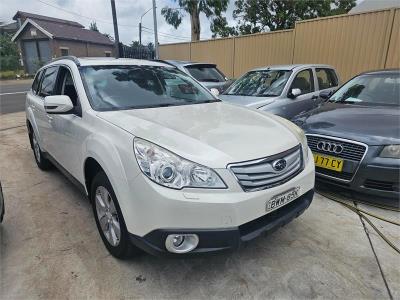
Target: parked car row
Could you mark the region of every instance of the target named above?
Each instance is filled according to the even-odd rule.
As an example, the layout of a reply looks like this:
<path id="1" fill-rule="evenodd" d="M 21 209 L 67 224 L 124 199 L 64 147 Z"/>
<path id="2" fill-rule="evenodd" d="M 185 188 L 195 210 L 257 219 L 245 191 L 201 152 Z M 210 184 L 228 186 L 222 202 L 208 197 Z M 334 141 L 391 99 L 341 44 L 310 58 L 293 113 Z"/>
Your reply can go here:
<path id="1" fill-rule="evenodd" d="M 245 74 L 221 94 L 222 101 L 198 81 L 220 76 L 221 87 L 226 78 L 213 65 L 184 63 L 176 67 L 168 62 L 105 58 L 99 59 L 64 57 L 50 63 L 39 70 L 27 95 L 26 113 L 29 138 L 37 166 L 43 170 L 55 165 L 90 198 L 99 233 L 107 249 L 114 257 L 125 258 L 141 249 L 156 255 L 188 255 L 234 249 L 265 232 L 273 230 L 289 222 L 304 212 L 312 202 L 316 167 L 317 177 L 360 192 L 374 190 L 374 194 L 399 199 L 399 125 L 399 71 L 369 72 L 353 79 L 334 92 L 340 82 L 335 70 L 328 65 L 299 65 L 277 66 L 253 70 Z"/>
<path id="2" fill-rule="evenodd" d="M 321 181 L 348 189 L 360 194 L 372 196 L 371 200 L 383 201 L 399 207 L 400 151 L 399 70 L 380 71 L 364 73 L 352 79 L 333 95 L 339 86 L 339 77 L 333 66 L 305 64 L 302 65 L 276 65 L 251 70 L 225 88 L 219 96 L 221 100 L 250 108 L 269 112 L 293 121 L 306 132 L 309 145 L 314 155 L 317 179 Z"/>

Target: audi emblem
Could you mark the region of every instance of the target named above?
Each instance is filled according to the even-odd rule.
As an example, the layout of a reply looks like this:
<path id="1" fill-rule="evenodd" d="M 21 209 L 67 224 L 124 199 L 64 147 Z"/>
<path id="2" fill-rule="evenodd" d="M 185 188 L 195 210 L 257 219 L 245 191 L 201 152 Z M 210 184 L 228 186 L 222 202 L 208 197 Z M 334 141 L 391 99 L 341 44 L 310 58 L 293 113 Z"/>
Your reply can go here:
<path id="1" fill-rule="evenodd" d="M 331 142 L 323 141 L 319 141 L 317 144 L 317 149 L 319 150 L 333 153 L 338 154 L 342 153 L 344 149 L 344 147 L 342 144 L 338 144 Z"/>
<path id="2" fill-rule="evenodd" d="M 278 171 L 283 171 L 286 167 L 287 163 L 285 159 L 277 159 L 279 160 L 275 160 L 272 164 L 272 166 L 274 170 L 280 172 Z"/>

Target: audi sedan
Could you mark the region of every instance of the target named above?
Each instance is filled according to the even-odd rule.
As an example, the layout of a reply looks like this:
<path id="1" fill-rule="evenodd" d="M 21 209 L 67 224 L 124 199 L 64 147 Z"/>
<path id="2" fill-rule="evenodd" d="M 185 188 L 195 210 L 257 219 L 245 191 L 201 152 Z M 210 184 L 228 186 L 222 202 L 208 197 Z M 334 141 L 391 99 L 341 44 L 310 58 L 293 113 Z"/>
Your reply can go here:
<path id="1" fill-rule="evenodd" d="M 306 133 L 309 146 L 313 152 L 316 169 L 316 174 L 318 181 L 322 181 L 354 191 L 359 195 L 367 195 L 370 200 L 377 200 L 399 206 L 400 156 L 400 70 L 384 70 L 364 73 L 351 79 L 332 95 L 323 92 L 319 95 L 328 101 L 319 107 L 292 120 L 297 124 L 301 126 Z"/>

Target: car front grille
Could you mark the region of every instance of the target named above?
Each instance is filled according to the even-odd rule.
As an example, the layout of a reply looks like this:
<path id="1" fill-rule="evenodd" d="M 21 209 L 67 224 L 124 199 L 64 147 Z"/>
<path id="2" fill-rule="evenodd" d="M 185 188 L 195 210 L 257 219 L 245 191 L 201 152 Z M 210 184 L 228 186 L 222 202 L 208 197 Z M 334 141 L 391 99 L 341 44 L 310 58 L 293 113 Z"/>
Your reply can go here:
<path id="1" fill-rule="evenodd" d="M 311 135 L 307 135 L 307 141 L 309 146 L 312 151 L 337 157 L 344 159 L 351 160 L 358 162 L 360 162 L 364 155 L 366 150 L 365 146 L 357 143 L 353 143 L 332 138 L 317 136 Z M 321 150 L 317 148 L 317 145 L 320 141 L 325 142 L 331 142 L 336 144 L 340 144 L 343 148 L 343 151 L 340 153 L 334 153 L 327 151 Z"/>
<path id="2" fill-rule="evenodd" d="M 322 175 L 328 176 L 339 180 L 346 181 L 351 181 L 357 169 L 367 150 L 367 146 L 355 142 L 328 137 L 316 135 L 306 135 L 309 148 L 310 148 L 313 153 L 319 153 L 344 159 L 352 161 L 356 166 L 356 168 L 354 168 L 350 171 L 345 169 L 341 172 L 339 172 L 323 168 L 316 167 L 316 173 Z M 316 148 L 319 142 L 327 142 L 333 144 L 342 146 L 342 153 L 335 153 L 331 151 L 327 151 Z"/>
<path id="3" fill-rule="evenodd" d="M 233 173 L 244 191 L 248 192 L 266 189 L 276 186 L 288 181 L 300 173 L 303 168 L 302 150 L 300 145 L 279 154 L 255 160 L 239 163 L 230 164 L 228 167 Z M 286 167 L 279 171 L 273 167 L 274 162 L 284 159 L 286 162 Z"/>

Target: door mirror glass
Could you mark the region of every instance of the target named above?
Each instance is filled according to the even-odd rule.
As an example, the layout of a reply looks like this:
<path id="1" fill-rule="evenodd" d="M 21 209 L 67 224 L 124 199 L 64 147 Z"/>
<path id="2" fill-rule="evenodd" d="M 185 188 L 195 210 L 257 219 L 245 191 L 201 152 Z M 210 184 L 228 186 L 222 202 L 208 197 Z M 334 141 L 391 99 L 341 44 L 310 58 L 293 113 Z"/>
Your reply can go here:
<path id="1" fill-rule="evenodd" d="M 293 88 L 290 92 L 290 97 L 294 99 L 295 98 L 300 95 L 301 95 L 302 92 L 301 91 L 299 88 Z"/>
<path id="2" fill-rule="evenodd" d="M 321 91 L 319 95 L 320 98 L 324 100 L 330 99 L 328 98 L 332 95 L 332 91 L 328 91 L 324 90 L 326 91 Z"/>
<path id="3" fill-rule="evenodd" d="M 218 97 L 220 93 L 218 89 L 214 88 L 211 88 L 210 90 L 213 95 L 217 97 Z"/>
<path id="4" fill-rule="evenodd" d="M 44 105 L 45 109 L 48 114 L 67 114 L 72 113 L 73 109 L 74 108 L 71 100 L 69 96 L 63 95 L 57 95 L 53 96 L 49 96 L 45 97 L 44 101 Z"/>

